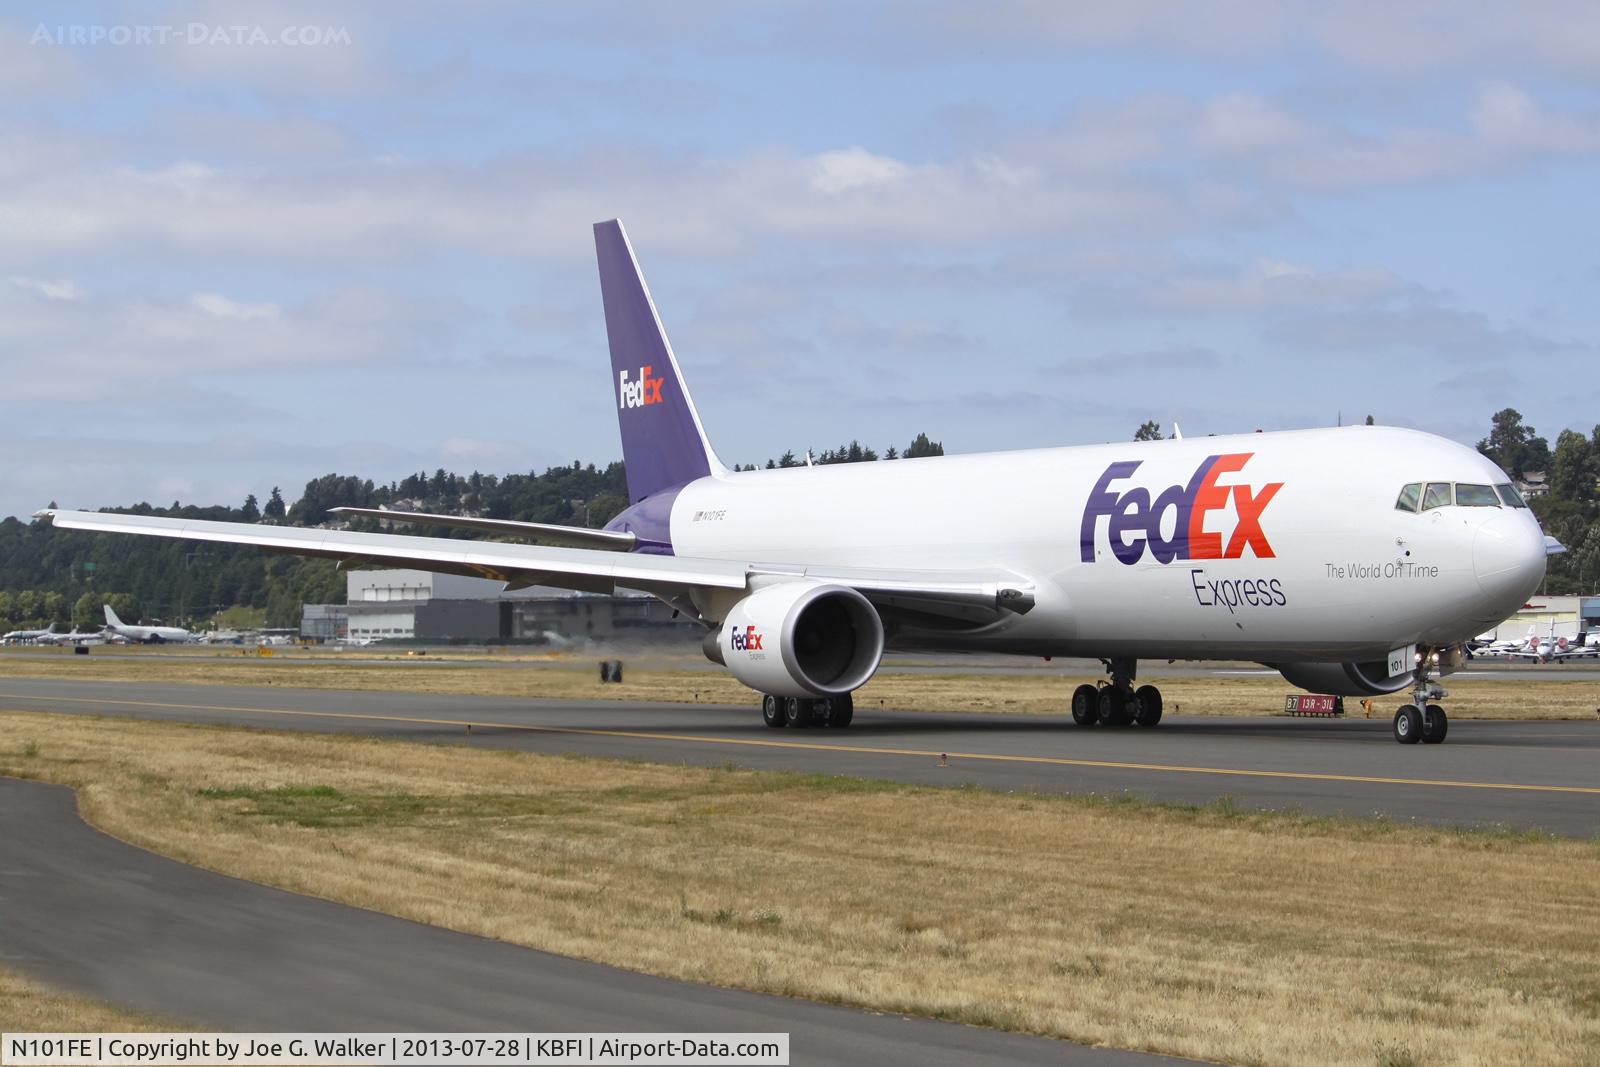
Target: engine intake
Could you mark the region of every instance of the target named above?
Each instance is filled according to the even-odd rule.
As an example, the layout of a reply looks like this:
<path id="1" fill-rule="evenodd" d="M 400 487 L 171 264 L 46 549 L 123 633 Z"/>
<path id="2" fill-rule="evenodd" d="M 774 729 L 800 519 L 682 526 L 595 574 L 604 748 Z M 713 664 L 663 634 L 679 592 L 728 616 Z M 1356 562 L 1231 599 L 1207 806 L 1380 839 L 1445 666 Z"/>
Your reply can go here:
<path id="1" fill-rule="evenodd" d="M 707 654 L 725 665 L 740 682 L 761 693 L 779 696 L 810 697 L 843 695 L 860 687 L 874 675 L 884 650 L 884 627 L 875 608 L 859 591 L 843 586 L 795 581 L 769 586 L 750 594 L 734 606 L 717 635 L 714 650 L 708 641 Z"/>
<path id="2" fill-rule="evenodd" d="M 1380 660 L 1368 662 L 1266 664 L 1281 673 L 1285 679 L 1293 685 L 1314 693 L 1345 696 L 1372 696 L 1393 693 L 1410 686 L 1414 680 L 1409 670 L 1393 677 L 1388 676 L 1386 663 Z"/>

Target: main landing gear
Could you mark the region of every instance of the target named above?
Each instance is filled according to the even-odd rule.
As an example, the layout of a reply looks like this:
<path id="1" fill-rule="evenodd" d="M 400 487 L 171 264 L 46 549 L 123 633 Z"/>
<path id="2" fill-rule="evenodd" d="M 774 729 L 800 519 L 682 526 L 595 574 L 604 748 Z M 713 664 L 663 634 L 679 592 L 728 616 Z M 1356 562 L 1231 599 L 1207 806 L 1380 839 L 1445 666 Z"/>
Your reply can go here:
<path id="1" fill-rule="evenodd" d="M 1447 691 L 1429 678 L 1432 666 L 1432 657 L 1429 649 L 1422 649 L 1414 675 L 1411 702 L 1400 706 L 1393 720 L 1394 739 L 1401 744 L 1437 744 L 1444 741 L 1448 730 L 1448 720 L 1445 710 L 1440 704 L 1432 702 L 1447 696 Z"/>
<path id="2" fill-rule="evenodd" d="M 1163 703 L 1159 689 L 1151 685 L 1133 687 L 1136 674 L 1136 661 L 1132 659 L 1104 660 L 1110 680 L 1096 685 L 1080 685 L 1073 693 L 1071 707 L 1073 721 L 1080 726 L 1096 725 L 1123 726 L 1134 724 L 1147 727 L 1156 726 L 1161 720 Z"/>
<path id="3" fill-rule="evenodd" d="M 762 713 L 765 724 L 770 728 L 808 728 L 813 726 L 841 728 L 848 727 L 853 717 L 853 700 L 851 694 L 815 699 L 784 697 L 767 694 L 762 698 Z"/>

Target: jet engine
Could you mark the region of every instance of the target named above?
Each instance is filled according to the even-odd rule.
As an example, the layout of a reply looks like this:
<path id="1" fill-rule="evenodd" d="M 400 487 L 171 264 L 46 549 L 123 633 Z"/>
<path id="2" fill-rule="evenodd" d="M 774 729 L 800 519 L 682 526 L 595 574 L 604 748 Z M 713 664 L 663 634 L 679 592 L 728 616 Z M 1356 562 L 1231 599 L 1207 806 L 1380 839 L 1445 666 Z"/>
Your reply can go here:
<path id="1" fill-rule="evenodd" d="M 734 605 L 713 642 L 706 640 L 707 656 L 725 665 L 740 682 L 763 694 L 809 698 L 846 694 L 862 686 L 876 671 L 884 649 L 885 630 L 875 608 L 859 591 L 840 585 L 795 581 L 768 586 L 752 593 Z"/>
<path id="2" fill-rule="evenodd" d="M 1393 677 L 1388 676 L 1387 664 L 1380 660 L 1368 662 L 1267 664 L 1282 673 L 1285 679 L 1293 685 L 1314 693 L 1345 696 L 1372 696 L 1393 693 L 1413 685 L 1413 676 L 1409 670 Z"/>

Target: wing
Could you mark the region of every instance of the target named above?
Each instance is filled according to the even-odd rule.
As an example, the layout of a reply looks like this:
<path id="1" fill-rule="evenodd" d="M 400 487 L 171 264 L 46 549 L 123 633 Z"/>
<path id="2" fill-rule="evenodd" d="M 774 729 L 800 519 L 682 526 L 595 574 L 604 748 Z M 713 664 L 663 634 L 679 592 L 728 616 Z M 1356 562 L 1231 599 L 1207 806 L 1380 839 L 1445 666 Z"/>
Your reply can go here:
<path id="1" fill-rule="evenodd" d="M 46 509 L 35 514 L 60 528 L 247 545 L 268 551 L 336 559 L 344 566 L 382 564 L 502 580 L 511 588 L 543 585 L 608 594 L 620 586 L 648 592 L 676 604 L 707 599 L 696 594 L 721 591 L 738 595 L 760 583 L 789 580 L 827 581 L 857 589 L 883 611 L 921 626 L 983 626 L 1033 608 L 1033 585 L 1008 571 L 908 571 L 820 567 L 387 534 L 362 533 L 277 525 L 232 523 L 110 513 Z"/>
<path id="2" fill-rule="evenodd" d="M 371 517 L 390 522 L 468 529 L 513 536 L 531 542 L 558 546 L 613 551 L 629 551 L 636 547 L 637 539 L 633 533 L 571 527 L 553 524 L 352 507 L 331 508 L 329 514 Z"/>

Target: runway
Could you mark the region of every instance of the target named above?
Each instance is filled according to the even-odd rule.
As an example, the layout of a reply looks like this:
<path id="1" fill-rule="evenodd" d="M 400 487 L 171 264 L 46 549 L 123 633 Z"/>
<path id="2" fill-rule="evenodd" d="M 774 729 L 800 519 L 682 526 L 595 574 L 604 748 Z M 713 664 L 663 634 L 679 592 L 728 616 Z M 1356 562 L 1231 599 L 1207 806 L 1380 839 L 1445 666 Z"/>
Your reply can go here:
<path id="1" fill-rule="evenodd" d="M 673 762 L 845 774 L 944 786 L 975 784 L 1002 790 L 1136 795 L 1168 802 L 1205 803 L 1225 797 L 1242 806 L 1456 825 L 1539 829 L 1576 837 L 1600 837 L 1600 722 L 1455 721 L 1443 746 L 1402 746 L 1393 742 L 1388 718 L 1341 720 L 1170 716 L 1155 730 L 1076 728 L 1064 717 L 879 712 L 859 708 L 850 730 L 769 730 L 754 707 L 543 700 L 325 690 L 10 679 L 0 682 L 0 708 L 244 725 L 275 729 L 359 733 L 415 740 Z"/>
<path id="2" fill-rule="evenodd" d="M 794 1064 L 1065 1064 L 1083 1067 L 1150 1067 L 1182 1061 L 669 980 L 530 950 L 240 881 L 163 858 L 105 836 L 80 821 L 69 789 L 0 777 L 0 963 L 59 986 L 201 1027 L 276 1032 L 464 1031 L 469 1032 L 788 1032 Z"/>

